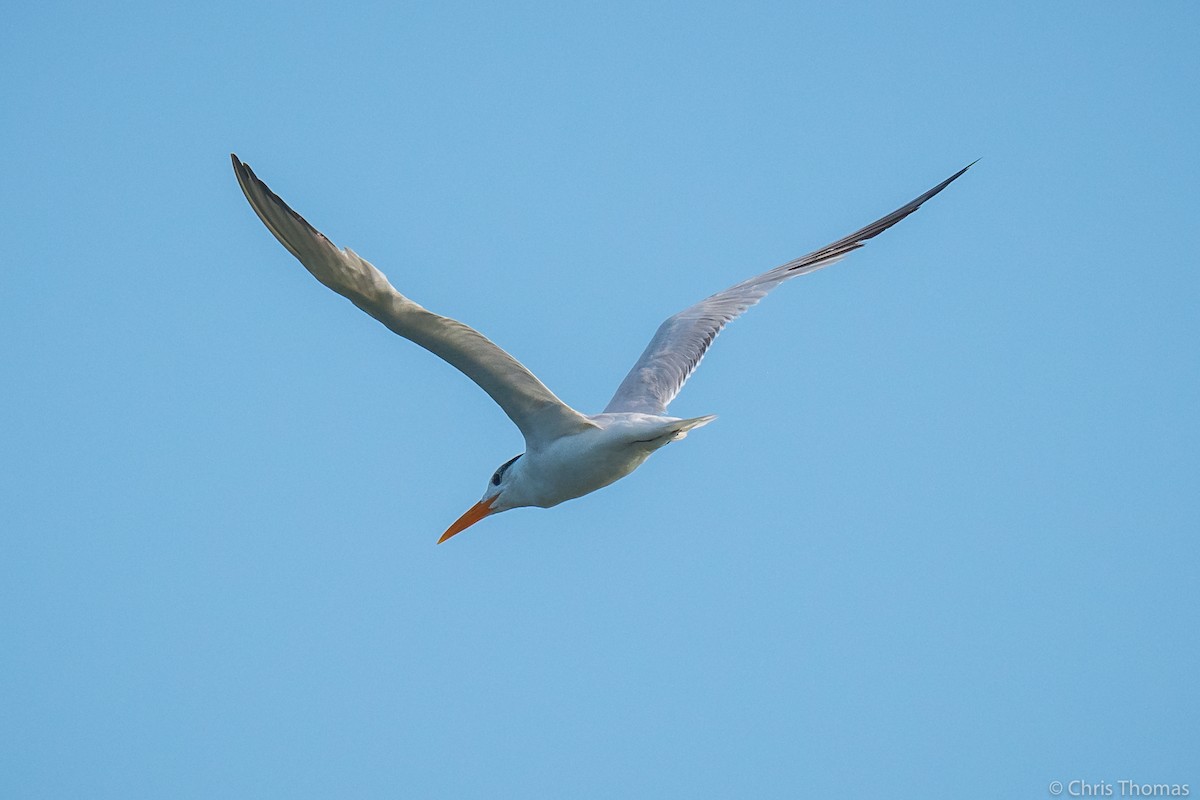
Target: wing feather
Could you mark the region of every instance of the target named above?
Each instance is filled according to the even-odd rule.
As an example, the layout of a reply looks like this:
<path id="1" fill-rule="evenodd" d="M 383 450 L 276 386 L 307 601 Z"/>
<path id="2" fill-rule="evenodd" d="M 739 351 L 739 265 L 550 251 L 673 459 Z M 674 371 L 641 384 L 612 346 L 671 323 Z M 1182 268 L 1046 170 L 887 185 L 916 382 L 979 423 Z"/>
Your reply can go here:
<path id="1" fill-rule="evenodd" d="M 684 310 L 664 321 L 607 406 L 605 412 L 637 412 L 662 415 L 702 359 L 707 350 L 724 326 L 757 303 L 783 281 L 832 265 L 912 213 L 968 170 L 973 163 L 903 206 L 859 230 L 820 249 L 735 285 Z"/>
<path id="2" fill-rule="evenodd" d="M 560 400 L 518 361 L 481 334 L 461 322 L 432 313 L 400 294 L 379 270 L 348 248 L 340 249 L 293 210 L 253 173 L 249 166 L 233 155 L 232 160 L 238 182 L 255 213 L 281 244 L 323 284 L 343 296 L 397 334 L 412 341 L 450 363 L 487 392 L 522 432 L 530 449 L 537 449 L 541 444 L 595 425 Z"/>

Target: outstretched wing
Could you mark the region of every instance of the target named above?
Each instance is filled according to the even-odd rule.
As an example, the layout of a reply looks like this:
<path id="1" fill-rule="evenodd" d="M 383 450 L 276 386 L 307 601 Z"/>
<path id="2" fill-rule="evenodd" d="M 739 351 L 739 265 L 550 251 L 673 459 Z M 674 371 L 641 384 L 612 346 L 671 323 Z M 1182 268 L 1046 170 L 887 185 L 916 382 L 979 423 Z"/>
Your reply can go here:
<path id="1" fill-rule="evenodd" d="M 231 158 L 237 179 L 251 206 L 268 229 L 320 282 L 343 296 L 397 334 L 420 345 L 460 370 L 490 395 L 522 432 L 530 449 L 537 449 L 541 444 L 595 425 L 561 401 L 522 364 L 475 330 L 455 320 L 434 314 L 400 294 L 380 271 L 348 248 L 339 249 L 270 190 L 236 154 Z"/>
<path id="2" fill-rule="evenodd" d="M 637 412 L 662 415 L 702 359 L 706 351 L 723 327 L 759 301 L 782 282 L 833 264 L 912 213 L 969 169 L 970 164 L 935 187 L 898 209 L 856 232 L 818 250 L 735 285 L 704 300 L 667 319 L 659 328 L 637 362 L 620 385 L 604 412 Z"/>

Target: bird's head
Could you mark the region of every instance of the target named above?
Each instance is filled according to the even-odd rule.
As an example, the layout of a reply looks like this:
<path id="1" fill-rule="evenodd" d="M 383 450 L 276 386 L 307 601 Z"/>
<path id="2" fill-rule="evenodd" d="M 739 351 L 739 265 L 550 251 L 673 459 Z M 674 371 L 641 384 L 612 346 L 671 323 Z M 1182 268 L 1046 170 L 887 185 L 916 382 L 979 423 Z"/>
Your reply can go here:
<path id="1" fill-rule="evenodd" d="M 514 484 L 519 482 L 520 469 L 516 464 L 522 455 L 517 455 L 498 467 L 491 477 L 481 500 L 469 509 L 449 527 L 439 540 L 439 544 L 474 524 L 487 516 L 524 505 L 518 498 L 519 490 L 513 492 Z"/>

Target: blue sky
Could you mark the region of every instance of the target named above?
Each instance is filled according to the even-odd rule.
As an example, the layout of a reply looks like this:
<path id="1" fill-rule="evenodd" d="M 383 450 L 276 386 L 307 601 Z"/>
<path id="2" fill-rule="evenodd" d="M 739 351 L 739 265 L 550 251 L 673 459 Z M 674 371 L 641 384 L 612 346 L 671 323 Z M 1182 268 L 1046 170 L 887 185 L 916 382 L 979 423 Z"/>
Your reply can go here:
<path id="1" fill-rule="evenodd" d="M 0 792 L 3 797 L 1046 797 L 1050 781 L 1200 783 L 1200 603 L 1197 252 L 1200 15 L 1194 3 L 621 4 L 238 4 L 29 4 L 8 12 L 0 55 L 0 216 L 9 250 L 0 274 L 4 478 L 0 490 Z M 550 510 L 519 510 L 489 519 L 439 548 L 433 542 L 523 443 L 498 408 L 462 376 L 318 286 L 253 217 L 228 167 L 233 150 L 331 239 L 373 261 L 413 300 L 482 329 L 581 411 L 598 412 L 663 317 L 711 293 L 828 242 L 884 214 L 978 157 L 981 163 L 922 210 L 838 266 L 787 284 L 725 331 L 671 412 L 720 417 L 615 486 Z"/>

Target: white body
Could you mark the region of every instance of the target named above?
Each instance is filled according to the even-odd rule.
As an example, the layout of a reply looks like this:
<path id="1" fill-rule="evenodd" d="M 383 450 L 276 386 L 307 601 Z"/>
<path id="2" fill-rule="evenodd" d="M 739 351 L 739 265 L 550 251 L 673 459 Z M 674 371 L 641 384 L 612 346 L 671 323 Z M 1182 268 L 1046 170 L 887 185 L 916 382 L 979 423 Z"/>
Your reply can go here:
<path id="1" fill-rule="evenodd" d="M 712 416 L 686 420 L 638 413 L 606 413 L 587 417 L 596 426 L 554 440 L 544 447 L 530 450 L 517 459 L 504 474 L 503 493 L 490 483 L 483 496 L 497 495 L 496 502 L 489 508 L 493 512 L 526 506 L 548 508 L 600 489 L 630 474 L 654 452 L 669 443 L 685 437 L 688 430 L 708 423 Z"/>

